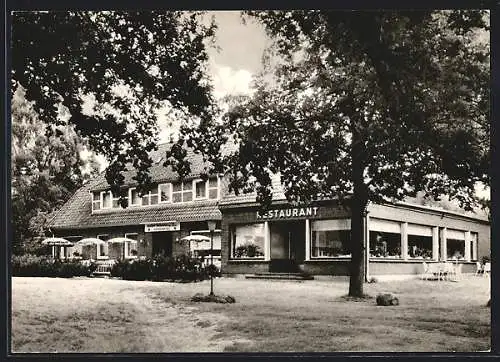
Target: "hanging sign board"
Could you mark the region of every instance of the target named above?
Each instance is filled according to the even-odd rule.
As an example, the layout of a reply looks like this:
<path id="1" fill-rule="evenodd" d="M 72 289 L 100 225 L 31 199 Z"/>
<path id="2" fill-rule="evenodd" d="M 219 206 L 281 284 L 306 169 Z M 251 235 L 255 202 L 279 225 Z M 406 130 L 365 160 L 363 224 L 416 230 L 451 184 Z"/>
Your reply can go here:
<path id="1" fill-rule="evenodd" d="M 180 230 L 180 222 L 178 221 L 167 221 L 165 222 L 153 223 L 149 224 L 145 224 L 145 232 L 157 232 L 172 231 L 176 231 Z"/>

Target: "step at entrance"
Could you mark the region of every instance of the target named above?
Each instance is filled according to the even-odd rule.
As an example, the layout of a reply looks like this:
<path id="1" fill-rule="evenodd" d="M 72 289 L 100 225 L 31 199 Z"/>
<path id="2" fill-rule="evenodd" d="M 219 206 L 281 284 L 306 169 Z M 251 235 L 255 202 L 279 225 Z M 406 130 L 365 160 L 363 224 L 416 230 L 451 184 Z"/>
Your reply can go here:
<path id="1" fill-rule="evenodd" d="M 313 280 L 314 278 L 313 276 L 302 273 L 282 273 L 268 272 L 266 273 L 260 273 L 245 275 L 246 280 L 247 279 L 258 279 L 279 280 Z"/>

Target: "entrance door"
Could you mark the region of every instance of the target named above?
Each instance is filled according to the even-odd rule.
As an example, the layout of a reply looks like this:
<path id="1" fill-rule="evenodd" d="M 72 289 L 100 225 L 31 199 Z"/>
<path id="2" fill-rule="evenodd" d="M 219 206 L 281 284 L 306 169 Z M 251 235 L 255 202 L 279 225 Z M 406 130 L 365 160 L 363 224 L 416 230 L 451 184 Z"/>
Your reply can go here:
<path id="1" fill-rule="evenodd" d="M 299 221 L 278 222 L 270 223 L 271 239 L 271 255 L 270 272 L 298 272 L 298 264 L 301 264 L 305 258 L 305 221 L 301 220 Z"/>
<path id="2" fill-rule="evenodd" d="M 305 259 L 305 221 L 304 220 L 296 222 L 290 222 L 288 234 L 290 259 L 296 261 L 294 262 L 298 264 L 302 264 Z"/>
<path id="3" fill-rule="evenodd" d="M 172 256 L 172 240 L 173 242 L 172 232 L 152 232 L 152 255 L 154 256 L 159 254 L 165 256 Z"/>

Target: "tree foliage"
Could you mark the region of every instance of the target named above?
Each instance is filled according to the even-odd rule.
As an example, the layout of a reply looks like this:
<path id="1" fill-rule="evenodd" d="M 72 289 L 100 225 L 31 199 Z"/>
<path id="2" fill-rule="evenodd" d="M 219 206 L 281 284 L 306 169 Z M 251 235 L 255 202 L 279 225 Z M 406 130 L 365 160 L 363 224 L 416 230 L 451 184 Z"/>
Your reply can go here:
<path id="1" fill-rule="evenodd" d="M 46 224 L 51 213 L 69 199 L 85 180 L 98 172 L 98 168 L 96 162 L 86 174 L 83 170 L 87 163 L 92 163 L 92 156 L 87 161 L 81 160 L 80 153 L 84 148 L 84 144 L 74 130 L 74 126 L 51 126 L 53 136 L 47 137 L 41 130 L 46 126 L 37 116 L 31 104 L 25 100 L 23 91 L 20 87 L 14 95 L 12 102 L 12 147 L 11 170 L 12 202 L 13 253 L 19 253 L 25 250 L 34 237 L 44 235 L 47 231 Z"/>
<path id="2" fill-rule="evenodd" d="M 147 153 L 156 148 L 158 131 L 157 122 L 157 112 L 165 107 L 176 111 L 175 116 L 184 119 L 196 119 L 202 123 L 209 119 L 213 110 L 210 92 L 211 86 L 206 77 L 205 64 L 207 59 L 206 42 L 211 39 L 214 29 L 214 24 L 203 25 L 199 20 L 201 13 L 197 12 L 188 13 L 179 11 L 102 11 L 98 12 L 15 12 L 12 17 L 12 83 L 13 90 L 19 84 L 25 88 L 27 99 L 34 102 L 34 109 L 47 127 L 48 136 L 52 131 L 51 123 L 56 122 L 59 104 L 66 108 L 70 115 L 69 121 L 96 153 L 104 155 L 109 163 L 105 174 L 114 194 L 124 196 L 122 171 L 130 164 L 138 171 L 135 178 L 140 185 L 138 190 L 145 191 L 151 182 L 148 170 L 152 163 Z"/>
<path id="3" fill-rule="evenodd" d="M 272 175 L 279 173 L 288 200 L 303 202 L 324 198 L 337 198 L 349 206 L 352 213 L 351 231 L 352 247 L 350 295 L 362 295 L 364 249 L 362 237 L 362 219 L 368 203 L 401 200 L 422 190 L 427 197 L 439 198 L 444 193 L 457 200 L 463 208 L 470 209 L 475 204 L 474 187 L 477 181 L 489 184 L 489 47 L 478 41 L 477 31 L 488 31 L 486 14 L 481 11 L 383 11 L 373 12 L 351 11 L 267 11 L 248 13 L 260 21 L 275 41 L 273 51 L 282 58 L 274 68 L 272 78 L 262 76 L 257 81 L 255 95 L 239 102 L 225 116 L 225 122 L 196 130 L 184 128 L 185 140 L 205 154 L 213 162 L 215 170 L 228 172 L 232 189 L 245 191 L 249 185 L 258 189 L 258 200 L 265 205 L 270 204 Z M 219 152 L 232 143 L 236 152 Z"/>

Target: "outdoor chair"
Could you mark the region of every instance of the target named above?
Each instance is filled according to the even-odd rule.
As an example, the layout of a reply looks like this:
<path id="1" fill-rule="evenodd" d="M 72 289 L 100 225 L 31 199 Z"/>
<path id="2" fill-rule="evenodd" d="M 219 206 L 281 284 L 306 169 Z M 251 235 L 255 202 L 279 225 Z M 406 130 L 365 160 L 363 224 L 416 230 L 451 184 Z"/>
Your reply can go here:
<path id="1" fill-rule="evenodd" d="M 422 263 L 423 271 L 420 278 L 423 280 L 428 280 L 429 276 L 432 277 L 434 277 L 434 273 L 432 271 L 431 265 L 425 262 Z"/>
<path id="2" fill-rule="evenodd" d="M 110 276 L 111 274 L 111 270 L 114 264 L 115 264 L 115 260 L 111 259 L 110 260 L 100 261 L 98 261 L 96 270 L 95 270 L 93 274 L 95 275 L 99 275 Z"/>
<path id="3" fill-rule="evenodd" d="M 484 264 L 483 269 L 483 276 L 485 277 L 490 275 L 491 271 L 491 264 L 492 263 L 488 262 Z"/>
<path id="4" fill-rule="evenodd" d="M 450 278 L 451 277 L 454 279 L 452 280 L 458 281 L 462 279 L 462 270 L 463 264 L 456 264 L 453 270 L 450 274 Z"/>
<path id="5" fill-rule="evenodd" d="M 483 267 L 481 263 L 480 262 L 476 262 L 476 271 L 475 275 L 478 275 L 482 273 L 483 271 Z"/>

